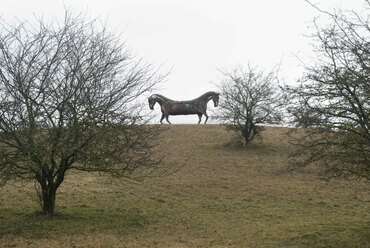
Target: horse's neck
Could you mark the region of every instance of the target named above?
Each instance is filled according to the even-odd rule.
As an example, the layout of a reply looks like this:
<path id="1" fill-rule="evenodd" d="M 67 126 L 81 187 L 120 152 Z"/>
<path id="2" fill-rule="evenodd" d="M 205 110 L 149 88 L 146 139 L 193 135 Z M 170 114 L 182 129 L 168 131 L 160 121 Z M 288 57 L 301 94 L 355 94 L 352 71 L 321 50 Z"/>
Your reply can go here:
<path id="1" fill-rule="evenodd" d="M 213 97 L 213 93 L 212 92 L 208 92 L 204 94 L 200 97 L 199 98 L 204 100 L 208 103 Z"/>
<path id="2" fill-rule="evenodd" d="M 170 99 L 165 97 L 161 95 L 156 94 L 155 97 L 156 97 L 156 101 L 161 105 L 166 102 L 168 101 L 172 101 Z"/>

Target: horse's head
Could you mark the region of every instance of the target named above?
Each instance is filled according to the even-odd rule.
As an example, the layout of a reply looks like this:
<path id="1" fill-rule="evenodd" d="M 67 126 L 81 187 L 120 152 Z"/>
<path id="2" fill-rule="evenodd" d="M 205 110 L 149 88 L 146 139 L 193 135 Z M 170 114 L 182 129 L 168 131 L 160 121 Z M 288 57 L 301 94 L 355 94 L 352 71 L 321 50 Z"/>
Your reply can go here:
<path id="1" fill-rule="evenodd" d="M 155 94 L 151 95 L 148 99 L 149 107 L 152 111 L 154 108 L 155 103 L 157 103 L 157 102 L 162 106 L 163 103 L 169 100 L 171 99 L 169 99 L 164 97 L 164 96 L 157 94 Z"/>
<path id="2" fill-rule="evenodd" d="M 150 96 L 148 99 L 149 107 L 152 111 L 154 108 L 154 106 L 157 101 L 156 102 L 156 98 L 155 95 Z"/>
<path id="3" fill-rule="evenodd" d="M 219 103 L 219 95 L 221 94 L 217 93 L 215 93 L 213 94 L 211 99 L 212 99 L 214 103 L 214 107 L 217 107 Z"/>

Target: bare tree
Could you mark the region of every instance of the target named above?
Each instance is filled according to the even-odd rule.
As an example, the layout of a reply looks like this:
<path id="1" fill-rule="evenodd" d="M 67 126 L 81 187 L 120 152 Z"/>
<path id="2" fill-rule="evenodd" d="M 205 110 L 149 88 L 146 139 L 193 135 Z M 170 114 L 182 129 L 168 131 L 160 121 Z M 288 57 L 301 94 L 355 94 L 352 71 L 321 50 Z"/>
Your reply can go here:
<path id="1" fill-rule="evenodd" d="M 143 125 L 147 121 L 138 113 L 137 99 L 163 79 L 151 65 L 134 60 L 123 43 L 96 20 L 88 20 L 83 16 L 75 16 L 66 10 L 64 23 L 60 24 L 54 22 L 49 24 L 41 19 L 34 26 L 26 22 L 15 25 L 1 24 L 0 35 L 0 182 L 4 183 L 8 180 L 32 180 L 38 183 L 43 213 L 51 215 L 54 211 L 57 189 L 63 182 L 67 172 L 73 169 L 92 172 L 102 172 L 116 176 L 127 177 L 139 176 L 135 172 L 156 169 L 161 159 L 152 153 L 159 131 L 153 127 Z"/>
<path id="2" fill-rule="evenodd" d="M 276 69 L 266 73 L 255 68 L 249 66 L 246 72 L 240 67 L 231 72 L 227 72 L 221 71 L 222 77 L 219 86 L 222 98 L 219 106 L 220 108 L 217 118 L 230 129 L 240 134 L 243 138 L 246 145 L 250 143 L 263 129 L 262 124 L 278 124 L 282 119 L 282 113 L 281 108 L 283 104 L 281 94 L 278 87 L 278 78 Z"/>
<path id="3" fill-rule="evenodd" d="M 369 17 L 370 3 L 366 0 L 365 17 L 353 11 L 336 10 L 332 13 L 324 11 L 311 4 L 319 10 L 321 14 L 331 19 L 331 23 L 323 25 L 315 21 L 316 33 L 312 35 L 316 42 L 315 50 L 318 58 L 311 66 L 306 66 L 306 72 L 299 86 L 285 88 L 292 100 L 289 111 L 298 127 L 309 127 L 293 143 L 296 149 L 292 158 L 291 168 L 304 167 L 310 165 L 319 165 L 326 178 L 339 177 L 353 177 L 370 179 L 370 28 Z"/>

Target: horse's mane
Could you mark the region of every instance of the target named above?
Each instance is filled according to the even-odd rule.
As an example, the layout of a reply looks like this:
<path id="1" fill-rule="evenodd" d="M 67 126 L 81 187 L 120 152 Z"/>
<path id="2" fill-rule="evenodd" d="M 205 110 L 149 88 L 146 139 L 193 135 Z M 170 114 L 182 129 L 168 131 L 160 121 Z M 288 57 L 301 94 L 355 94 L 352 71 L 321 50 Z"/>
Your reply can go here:
<path id="1" fill-rule="evenodd" d="M 173 100 L 168 98 L 160 94 L 153 94 L 155 95 L 160 98 L 161 98 L 165 101 L 175 101 Z"/>
<path id="2" fill-rule="evenodd" d="M 207 92 L 203 94 L 197 98 L 195 99 L 207 98 L 212 95 L 216 95 L 219 94 L 213 91 L 208 91 L 210 92 Z"/>

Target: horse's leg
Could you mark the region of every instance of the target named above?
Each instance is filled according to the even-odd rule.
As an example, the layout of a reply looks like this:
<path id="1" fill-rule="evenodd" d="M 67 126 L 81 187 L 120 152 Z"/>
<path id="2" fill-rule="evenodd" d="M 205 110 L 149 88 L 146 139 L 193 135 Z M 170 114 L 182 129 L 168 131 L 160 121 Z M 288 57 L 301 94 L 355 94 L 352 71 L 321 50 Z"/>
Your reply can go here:
<path id="1" fill-rule="evenodd" d="M 197 114 L 199 118 L 198 124 L 200 124 L 202 116 L 202 114 L 200 113 L 198 114 Z"/>
<path id="2" fill-rule="evenodd" d="M 162 112 L 161 120 L 160 118 L 160 123 L 163 124 L 163 122 L 162 122 L 164 118 L 165 117 L 163 113 Z"/>
<path id="3" fill-rule="evenodd" d="M 169 115 L 166 115 L 166 120 L 170 125 L 171 123 L 168 118 L 169 118 Z"/>
<path id="4" fill-rule="evenodd" d="M 206 118 L 204 123 L 205 125 L 208 119 L 208 116 L 206 112 L 204 114 Z"/>

